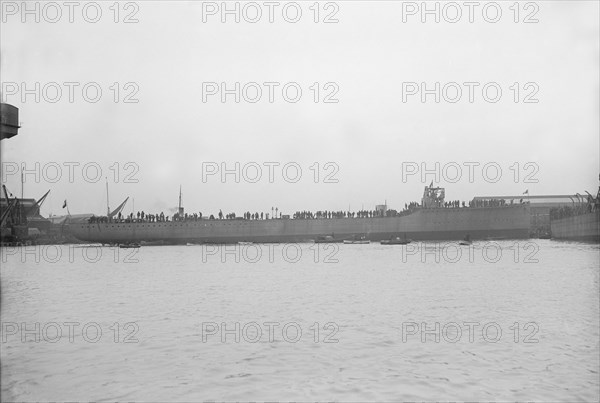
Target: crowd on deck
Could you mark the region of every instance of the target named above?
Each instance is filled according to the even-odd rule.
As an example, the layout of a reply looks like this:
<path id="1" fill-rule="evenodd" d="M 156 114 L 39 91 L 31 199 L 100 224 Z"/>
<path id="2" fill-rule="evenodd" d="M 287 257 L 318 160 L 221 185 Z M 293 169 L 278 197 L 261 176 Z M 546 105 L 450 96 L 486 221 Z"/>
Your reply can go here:
<path id="1" fill-rule="evenodd" d="M 599 188 L 596 197 L 594 197 L 588 193 L 587 197 L 584 198 L 582 197 L 583 200 L 577 204 L 567 205 L 551 209 L 550 212 L 550 219 L 558 219 L 580 215 L 596 211 L 600 211 L 600 186 Z"/>
<path id="2" fill-rule="evenodd" d="M 143 211 L 124 216 L 120 213 L 114 217 L 100 217 L 94 216 L 89 219 L 89 223 L 135 223 L 178 222 L 198 221 L 203 219 L 250 220 L 265 220 L 276 218 L 289 218 L 289 216 L 284 216 L 275 208 L 275 212 L 270 215 L 269 213 L 247 212 L 240 217 L 233 213 L 223 214 L 221 210 L 216 216 L 203 217 L 202 213 L 184 214 L 175 213 L 171 218 L 162 212 L 158 214 L 148 214 Z M 405 203 L 403 210 L 399 211 L 393 209 L 381 210 L 337 211 L 320 210 L 313 212 L 307 210 L 295 212 L 291 218 L 296 219 L 369 218 L 403 216 L 411 213 L 417 209 L 421 208 L 420 204 L 416 202 Z M 468 207 L 495 207 L 504 206 L 508 204 L 504 199 L 484 199 L 480 200 L 473 200 L 468 202 Z M 467 204 L 463 201 L 455 200 L 442 203 L 441 208 L 467 208 Z M 513 199 L 509 202 L 513 205 Z M 524 203 L 521 198 L 520 203 Z"/>
<path id="3" fill-rule="evenodd" d="M 104 223 L 108 222 L 117 223 L 125 223 L 142 222 L 146 223 L 163 222 L 169 222 L 170 218 L 162 212 L 159 214 L 148 214 L 143 211 L 139 212 L 135 215 L 131 213 L 125 217 L 119 212 L 116 217 L 109 217 L 103 216 L 99 217 L 93 216 L 89 219 L 89 223 Z M 177 212 L 172 216 L 172 221 L 196 221 L 202 218 L 202 213 L 186 214 L 181 218 Z"/>
<path id="4" fill-rule="evenodd" d="M 363 218 L 382 217 L 386 215 L 382 210 L 362 210 L 354 212 L 346 211 L 318 211 L 314 213 L 309 211 L 301 211 L 294 213 L 293 218 L 296 219 L 321 219 L 328 218 L 326 219 L 335 218 Z M 395 216 L 396 210 L 387 210 L 387 216 L 389 216 L 393 213 Z"/>
<path id="5" fill-rule="evenodd" d="M 585 214 L 594 211 L 594 203 L 588 203 L 586 204 L 580 204 L 572 206 L 563 206 L 556 208 L 550 209 L 550 219 L 559 219 L 574 216 Z"/>
<path id="6" fill-rule="evenodd" d="M 495 199 L 481 199 L 473 200 L 469 201 L 469 207 L 499 207 L 507 205 L 506 199 Z M 509 204 L 512 205 L 514 204 L 514 199 L 511 199 Z M 523 199 L 520 199 L 519 202 L 521 204 L 523 203 Z M 464 208 L 464 201 L 463 206 Z"/>

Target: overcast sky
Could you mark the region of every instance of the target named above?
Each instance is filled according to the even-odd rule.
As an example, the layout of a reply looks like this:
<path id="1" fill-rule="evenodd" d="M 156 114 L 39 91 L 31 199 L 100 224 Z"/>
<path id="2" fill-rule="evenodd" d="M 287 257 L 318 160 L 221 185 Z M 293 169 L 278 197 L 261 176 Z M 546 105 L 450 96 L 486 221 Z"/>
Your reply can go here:
<path id="1" fill-rule="evenodd" d="M 497 23 L 486 22 L 479 6 L 469 24 L 466 6 L 458 23 L 413 15 L 407 3 L 387 1 L 344 1 L 321 5 L 317 24 L 311 2 L 299 3 L 303 14 L 297 23 L 286 22 L 282 14 L 283 3 L 273 11 L 274 23 L 269 23 L 268 8 L 259 2 L 263 14 L 259 23 L 233 22 L 233 16 L 203 14 L 203 2 L 145 1 L 120 5 L 117 24 L 112 2 L 100 3 L 102 15 L 97 24 L 85 21 L 80 3 L 70 24 L 67 7 L 61 6 L 62 18 L 54 24 L 55 10 L 40 6 L 40 23 L 5 4 L 21 7 L 21 2 L 4 2 L 1 29 L 1 75 L 3 100 L 20 108 L 20 135 L 2 142 L 3 181 L 13 194 L 21 194 L 20 173 L 11 174 L 15 164 L 41 168 L 38 182 L 32 173 L 26 176 L 25 197 L 38 198 L 49 189 L 53 189 L 41 213 L 63 214 L 62 205 L 65 198 L 72 213 L 106 213 L 106 177 L 109 181 L 111 209 L 128 196 L 135 198 L 135 209 L 150 212 L 170 211 L 176 205 L 181 184 L 186 211 L 209 214 L 280 209 L 285 214 L 300 210 L 372 209 L 387 200 L 389 208 L 400 208 L 412 200 L 420 200 L 424 186 L 433 181 L 446 188 L 446 199 L 469 200 L 475 196 L 521 194 L 527 189 L 531 195 L 597 192 L 599 168 L 599 10 L 597 1 L 544 1 L 520 10 L 517 23 L 510 2 L 499 2 L 503 14 Z M 226 83 L 228 89 L 254 81 L 262 86 L 262 97 L 255 103 L 229 95 L 222 103 L 220 94 L 203 96 L 203 83 Z M 408 95 L 411 83 L 426 83 L 429 90 L 453 82 L 461 84 L 463 95 L 455 104 L 447 100 L 456 96 L 453 85 L 437 104 L 432 93 L 422 103 L 421 94 Z M 236 161 L 247 168 L 237 184 L 231 173 L 223 184 L 220 174 L 203 177 L 203 170 L 224 164 L 233 171 Z M 297 103 L 285 101 L 281 90 L 285 83 L 297 83 L 303 93 Z M 442 176 L 402 176 L 409 167 L 434 169 L 439 162 Z M 103 89 L 98 103 L 83 99 L 82 87 L 89 82 Z M 84 180 L 82 165 L 95 164 L 104 170 L 96 183 Z M 485 101 L 481 87 L 492 82 L 491 99 L 497 86 L 503 92 L 497 103 Z M 22 83 L 30 90 L 40 83 L 40 102 L 31 94 L 22 99 Z M 60 83 L 63 95 L 54 102 L 51 82 Z M 71 103 L 65 82 L 78 83 Z M 272 103 L 265 82 L 277 82 Z M 466 163 L 477 163 L 471 184 Z M 254 184 L 255 164 L 262 166 L 262 177 Z M 53 184 L 56 164 L 62 167 L 62 177 Z M 453 182 L 456 164 L 462 166 L 462 177 Z M 275 162 L 273 183 L 269 183 L 269 162 Z M 472 103 L 465 82 L 475 83 Z M 502 176 L 492 184 L 496 166 L 502 168 Z M 68 163 L 77 162 L 70 184 Z M 296 183 L 291 183 L 299 166 L 303 174 Z M 296 11 L 288 6 L 286 17 L 293 19 Z M 315 83 L 319 83 L 318 102 L 314 103 Z M 486 181 L 481 168 L 486 164 L 490 167 Z M 247 8 L 247 18 L 254 18 L 255 9 Z M 87 19 L 94 18 L 94 10 L 87 7 Z M 247 98 L 255 96 L 254 88 L 248 87 Z M 122 23 L 126 15 L 138 23 Z M 124 103 L 127 94 L 138 103 Z M 324 103 L 326 94 L 338 103 Z M 528 15 L 538 23 L 523 23 Z M 454 10 L 447 9 L 447 18 L 454 18 Z M 322 22 L 327 15 L 338 23 Z M 97 176 L 89 167 L 88 179 Z M 290 167 L 285 178 L 282 165 Z"/>

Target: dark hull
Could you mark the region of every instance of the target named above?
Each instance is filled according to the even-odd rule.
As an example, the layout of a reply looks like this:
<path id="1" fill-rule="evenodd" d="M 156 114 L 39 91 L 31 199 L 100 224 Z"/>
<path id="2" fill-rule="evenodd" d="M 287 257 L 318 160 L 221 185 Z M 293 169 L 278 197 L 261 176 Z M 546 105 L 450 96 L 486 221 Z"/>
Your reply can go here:
<path id="1" fill-rule="evenodd" d="M 389 240 L 392 236 L 417 240 L 463 240 L 467 234 L 473 239 L 523 239 L 529 237 L 529 205 L 518 205 L 506 207 L 484 208 L 422 209 L 401 217 L 314 219 L 229 220 L 205 220 L 181 222 L 139 223 L 109 223 L 75 224 L 69 225 L 69 232 L 77 238 L 87 242 L 116 243 L 148 242 L 161 241 L 168 244 L 203 243 L 234 243 L 246 241 L 258 243 L 301 242 L 312 242 L 322 236 L 329 235 L 340 241 L 361 234 L 366 234 L 367 239 L 374 241 Z"/>
<path id="2" fill-rule="evenodd" d="M 600 243 L 600 211 L 591 212 L 591 213 L 568 217 L 551 221 L 551 231 L 553 239 L 574 240 L 579 241 Z"/>

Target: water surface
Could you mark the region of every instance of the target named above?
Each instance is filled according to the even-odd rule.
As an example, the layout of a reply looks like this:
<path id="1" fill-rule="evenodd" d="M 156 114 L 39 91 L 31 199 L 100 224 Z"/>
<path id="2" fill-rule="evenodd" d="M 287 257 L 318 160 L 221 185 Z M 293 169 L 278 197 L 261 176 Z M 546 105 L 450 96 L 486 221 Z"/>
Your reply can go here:
<path id="1" fill-rule="evenodd" d="M 599 401 L 599 245 L 538 240 L 531 242 L 475 243 L 471 249 L 450 244 L 423 243 L 410 246 L 342 245 L 155 246 L 136 249 L 57 247 L 4 248 L 2 252 L 2 328 L 1 361 L 2 400 L 32 401 L 101 400 L 158 401 L 223 400 L 313 400 L 351 401 L 364 400 L 473 400 Z"/>

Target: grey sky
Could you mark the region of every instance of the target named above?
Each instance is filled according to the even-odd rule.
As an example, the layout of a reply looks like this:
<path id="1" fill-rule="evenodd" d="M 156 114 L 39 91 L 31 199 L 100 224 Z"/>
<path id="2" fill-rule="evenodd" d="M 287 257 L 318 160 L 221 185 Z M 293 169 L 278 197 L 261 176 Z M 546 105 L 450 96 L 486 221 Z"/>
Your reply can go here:
<path id="1" fill-rule="evenodd" d="M 58 103 L 4 94 L 5 101 L 19 107 L 22 128 L 18 137 L 2 142 L 2 162 L 26 163 L 28 168 L 53 162 L 63 165 L 63 176 L 56 184 L 26 176 L 25 197 L 40 197 L 47 189 L 53 189 L 42 213 L 63 214 L 62 203 L 67 198 L 71 213 L 106 212 L 105 181 L 86 183 L 78 167 L 70 184 L 64 162 L 99 163 L 109 180 L 111 208 L 127 196 L 135 198 L 135 210 L 166 211 L 176 205 L 181 183 L 186 211 L 203 213 L 265 211 L 278 206 L 285 214 L 300 210 L 372 208 L 386 200 L 391 209 L 421 198 L 422 188 L 435 178 L 412 176 L 402 183 L 402 162 L 463 165 L 463 178 L 452 184 L 440 177 L 439 185 L 446 187 L 446 199 L 468 200 L 477 195 L 532 194 L 572 193 L 597 190 L 599 168 L 599 46 L 598 1 L 538 2 L 537 24 L 514 23 L 510 2 L 501 2 L 503 14 L 498 24 L 487 23 L 477 11 L 474 24 L 463 19 L 453 25 L 445 21 L 420 23 L 419 14 L 402 23 L 402 2 L 338 2 L 337 24 L 314 23 L 310 3 L 301 3 L 303 14 L 298 24 L 287 23 L 276 10 L 274 23 L 260 22 L 221 23 L 218 14 L 203 24 L 201 2 L 141 2 L 137 2 L 136 24 L 114 23 L 110 3 L 101 3 L 103 14 L 98 24 L 87 23 L 76 11 L 74 24 L 64 16 L 58 23 L 21 21 L 19 15 L 5 15 L 1 28 L 1 82 L 23 83 L 32 89 L 36 83 L 97 82 L 104 92 L 98 103 L 84 101 L 79 86 L 72 104 L 64 91 Z M 297 82 L 304 92 L 298 103 L 286 103 L 277 87 L 273 104 L 268 102 L 266 92 L 258 103 L 220 101 L 219 95 L 202 102 L 202 82 L 233 83 Z M 504 92 L 497 104 L 484 101 L 480 85 L 471 104 L 465 91 L 458 103 L 434 102 L 431 95 L 423 104 L 417 94 L 402 101 L 402 82 L 433 83 L 496 82 Z M 266 166 L 258 183 L 235 183 L 231 174 L 224 185 L 217 175 L 202 181 L 202 162 L 239 164 L 278 162 L 273 183 L 269 183 Z M 138 103 L 122 103 L 128 91 L 121 88 L 117 104 L 109 87 L 114 83 L 136 83 Z M 295 161 L 303 170 L 298 183 L 286 183 L 280 166 Z M 496 162 L 504 172 L 498 183 L 484 181 L 481 165 Z M 123 183 L 127 161 L 139 165 L 138 183 Z M 338 85 L 337 103 L 322 103 L 327 81 Z M 523 103 L 526 82 L 536 83 L 538 103 Z M 338 183 L 323 183 L 326 162 L 336 163 Z M 523 183 L 528 161 L 540 168 L 533 176 L 539 183 Z M 10 175 L 6 184 L 13 193 L 20 194 L 20 176 Z M 473 183 L 469 183 L 465 162 L 478 162 Z M 310 86 L 320 82 L 320 102 L 315 104 Z M 520 83 L 520 102 L 514 103 L 511 85 Z M 319 183 L 314 183 L 314 162 L 320 163 Z M 119 162 L 119 183 L 109 167 Z M 520 176 L 516 184 L 514 179 L 514 163 L 518 161 Z M 121 9 L 120 20 L 130 10 Z"/>

